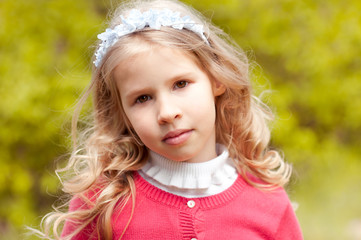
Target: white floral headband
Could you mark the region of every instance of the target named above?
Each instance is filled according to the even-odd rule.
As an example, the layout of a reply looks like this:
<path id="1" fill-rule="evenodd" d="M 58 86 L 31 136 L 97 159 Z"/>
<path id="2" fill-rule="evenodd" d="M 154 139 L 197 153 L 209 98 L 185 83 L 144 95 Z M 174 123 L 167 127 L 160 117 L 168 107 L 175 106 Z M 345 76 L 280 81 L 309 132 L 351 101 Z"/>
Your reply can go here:
<path id="1" fill-rule="evenodd" d="M 189 16 L 180 17 L 180 12 L 174 12 L 168 9 L 159 10 L 155 10 L 151 9 L 147 11 L 142 13 L 136 9 L 132 9 L 129 14 L 127 18 L 125 18 L 121 15 L 122 24 L 118 25 L 112 29 L 107 27 L 106 31 L 98 35 L 98 39 L 102 41 L 99 45 L 99 47 L 95 54 L 96 60 L 95 58 L 94 64 L 97 68 L 99 66 L 108 49 L 114 45 L 121 37 L 139 30 L 143 29 L 147 27 L 158 30 L 163 26 L 171 27 L 179 30 L 183 29 L 187 29 L 197 34 L 209 45 L 208 41 L 204 34 L 203 25 L 195 23 Z"/>

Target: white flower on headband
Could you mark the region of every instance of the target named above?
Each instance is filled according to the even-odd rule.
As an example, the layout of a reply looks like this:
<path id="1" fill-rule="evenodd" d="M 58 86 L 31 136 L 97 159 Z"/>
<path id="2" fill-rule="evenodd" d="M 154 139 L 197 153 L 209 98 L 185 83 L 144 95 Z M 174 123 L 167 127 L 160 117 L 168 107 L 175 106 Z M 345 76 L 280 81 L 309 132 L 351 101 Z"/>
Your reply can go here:
<path id="1" fill-rule="evenodd" d="M 203 25 L 195 23 L 189 16 L 185 16 L 181 17 L 179 12 L 174 12 L 168 9 L 159 10 L 155 10 L 151 9 L 147 11 L 142 13 L 136 9 L 132 9 L 129 14 L 127 18 L 120 16 L 122 23 L 112 29 L 107 27 L 106 31 L 98 35 L 98 39 L 102 41 L 99 45 L 99 47 L 95 54 L 96 59 L 95 59 L 94 63 L 97 68 L 100 64 L 108 49 L 114 45 L 118 40 L 120 38 L 125 35 L 130 34 L 138 30 L 144 29 L 146 27 L 153 29 L 159 30 L 162 26 L 171 27 L 179 30 L 183 29 L 187 29 L 195 33 L 201 37 L 207 44 L 209 44 L 207 39 L 204 34 Z"/>

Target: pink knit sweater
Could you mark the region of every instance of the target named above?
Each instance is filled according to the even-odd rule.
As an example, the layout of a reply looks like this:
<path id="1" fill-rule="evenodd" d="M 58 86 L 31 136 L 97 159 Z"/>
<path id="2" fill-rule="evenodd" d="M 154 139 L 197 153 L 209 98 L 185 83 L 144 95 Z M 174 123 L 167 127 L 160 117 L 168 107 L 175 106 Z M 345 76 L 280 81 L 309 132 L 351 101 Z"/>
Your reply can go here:
<path id="1" fill-rule="evenodd" d="M 283 189 L 270 192 L 257 189 L 249 185 L 240 176 L 230 188 L 219 194 L 207 197 L 190 199 L 171 194 L 155 187 L 143 179 L 139 174 L 135 172 L 136 196 L 134 215 L 122 239 L 134 239 L 185 240 L 203 240 L 240 239 L 255 240 L 259 239 L 296 240 L 303 239 L 299 225 L 287 195 Z M 121 213 L 116 209 L 112 217 L 113 239 L 119 239 L 130 217 L 132 204 L 130 200 Z M 73 240 L 97 239 L 90 225 Z M 70 204 L 70 211 L 84 207 L 83 202 L 75 197 Z M 65 236 L 73 230 L 73 225 L 67 222 L 61 235 Z"/>

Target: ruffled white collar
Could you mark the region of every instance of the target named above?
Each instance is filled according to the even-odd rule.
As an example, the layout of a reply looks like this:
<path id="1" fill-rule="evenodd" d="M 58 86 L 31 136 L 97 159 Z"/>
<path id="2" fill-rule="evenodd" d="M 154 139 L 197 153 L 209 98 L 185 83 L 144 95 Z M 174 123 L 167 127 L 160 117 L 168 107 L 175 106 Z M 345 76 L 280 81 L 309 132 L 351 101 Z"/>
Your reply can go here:
<path id="1" fill-rule="evenodd" d="M 232 160 L 228 157 L 229 155 L 227 149 L 222 145 L 216 144 L 217 157 L 209 161 L 201 163 L 196 163 L 176 162 L 168 159 L 150 150 L 150 156 L 145 166 L 141 170 L 141 174 L 151 178 L 164 186 L 175 187 L 181 189 L 206 189 L 212 186 L 217 186 L 223 188 L 222 185 L 226 182 L 233 182 L 238 176 L 237 172 Z"/>

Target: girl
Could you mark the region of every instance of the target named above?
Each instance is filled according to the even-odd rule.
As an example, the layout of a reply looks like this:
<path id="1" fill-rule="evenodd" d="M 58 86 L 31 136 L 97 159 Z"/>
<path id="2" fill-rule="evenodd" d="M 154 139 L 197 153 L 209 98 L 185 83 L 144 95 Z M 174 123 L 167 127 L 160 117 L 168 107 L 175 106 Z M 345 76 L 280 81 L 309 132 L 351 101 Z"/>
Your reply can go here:
<path id="1" fill-rule="evenodd" d="M 98 36 L 100 41 L 95 54 L 92 83 L 78 105 L 82 106 L 89 95 L 93 94 L 94 117 L 93 126 L 85 131 L 82 142 L 76 144 L 67 167 L 61 170 L 73 173 L 63 184 L 63 190 L 72 197 L 67 212 L 56 211 L 45 218 L 45 230 L 43 236 L 48 239 L 53 234 L 55 239 L 248 239 L 302 239 L 301 231 L 287 195 L 282 187 L 288 182 L 292 170 L 277 153 L 267 148 L 270 136 L 267 121 L 273 118 L 268 108 L 252 95 L 248 70 L 248 63 L 245 55 L 230 42 L 222 31 L 205 20 L 193 10 L 179 2 L 167 0 L 133 1 L 118 7 L 108 29 Z M 77 125 L 79 107 L 73 122 L 73 130 Z M 61 234 L 57 231 L 65 223 Z"/>

